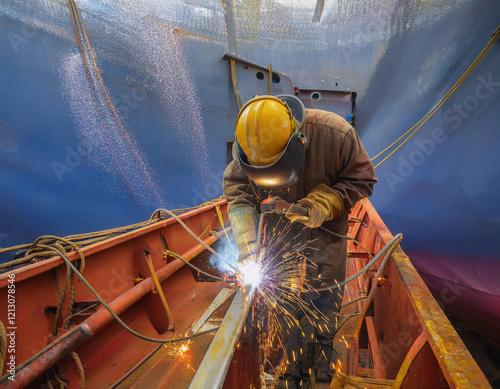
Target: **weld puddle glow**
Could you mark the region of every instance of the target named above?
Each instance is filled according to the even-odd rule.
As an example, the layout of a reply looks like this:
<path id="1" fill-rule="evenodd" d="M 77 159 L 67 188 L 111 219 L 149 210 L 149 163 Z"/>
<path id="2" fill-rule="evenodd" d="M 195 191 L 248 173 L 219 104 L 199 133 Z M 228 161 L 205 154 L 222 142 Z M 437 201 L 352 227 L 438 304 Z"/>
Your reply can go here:
<path id="1" fill-rule="evenodd" d="M 252 261 L 239 266 L 239 268 L 241 275 L 241 283 L 244 285 L 250 285 L 254 290 L 258 287 L 262 281 L 262 268 L 257 261 Z"/>

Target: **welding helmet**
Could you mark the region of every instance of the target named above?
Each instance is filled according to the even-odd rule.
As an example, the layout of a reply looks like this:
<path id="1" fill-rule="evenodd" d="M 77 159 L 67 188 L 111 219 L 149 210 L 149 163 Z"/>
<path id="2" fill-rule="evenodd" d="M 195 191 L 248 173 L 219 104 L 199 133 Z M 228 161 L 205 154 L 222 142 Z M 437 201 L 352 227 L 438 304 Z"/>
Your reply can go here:
<path id="1" fill-rule="evenodd" d="M 265 188 L 274 188 L 285 187 L 296 183 L 303 171 L 305 154 L 305 147 L 306 137 L 301 131 L 305 122 L 305 109 L 300 99 L 292 95 L 280 95 L 278 96 L 260 96 L 250 100 L 241 109 L 236 122 L 236 149 L 239 160 L 243 169 L 249 177 L 258 185 Z"/>

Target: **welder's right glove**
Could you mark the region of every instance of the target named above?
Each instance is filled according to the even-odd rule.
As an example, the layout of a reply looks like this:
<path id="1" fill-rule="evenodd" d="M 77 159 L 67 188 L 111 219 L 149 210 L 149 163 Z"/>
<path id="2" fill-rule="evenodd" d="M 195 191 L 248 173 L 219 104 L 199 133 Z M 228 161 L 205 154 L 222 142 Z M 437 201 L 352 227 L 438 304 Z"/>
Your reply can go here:
<path id="1" fill-rule="evenodd" d="M 344 206 L 339 194 L 336 190 L 329 187 L 325 184 L 319 184 L 304 198 L 298 201 L 297 205 L 307 210 L 308 216 L 305 216 L 291 212 L 286 213 L 286 217 L 293 222 L 299 222 L 310 228 L 316 228 L 321 226 L 325 222 L 333 219 L 340 215 L 344 212 Z"/>
<path id="2" fill-rule="evenodd" d="M 237 262 L 237 266 L 241 266 L 241 264 L 257 259 L 257 238 L 258 220 L 259 220 L 257 212 L 255 208 L 250 206 L 241 206 L 230 210 L 229 215 L 233 233 L 239 252 L 239 256 Z"/>

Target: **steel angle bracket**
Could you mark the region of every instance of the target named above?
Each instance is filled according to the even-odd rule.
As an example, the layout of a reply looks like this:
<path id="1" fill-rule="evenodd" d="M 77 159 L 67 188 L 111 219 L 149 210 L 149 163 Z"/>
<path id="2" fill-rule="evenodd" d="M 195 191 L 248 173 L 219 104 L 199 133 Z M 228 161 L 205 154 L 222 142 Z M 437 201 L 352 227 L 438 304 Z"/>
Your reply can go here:
<path id="1" fill-rule="evenodd" d="M 252 98 L 256 95 L 265 95 L 269 94 L 269 75 L 272 75 L 272 95 L 287 94 L 293 94 L 294 88 L 293 83 L 289 76 L 283 73 L 274 71 L 270 69 L 269 64 L 263 65 L 248 60 L 233 52 L 225 52 L 222 58 L 230 63 L 234 61 L 235 66 L 234 75 L 238 90 L 241 95 L 242 102 L 244 103 Z"/>
<path id="2" fill-rule="evenodd" d="M 254 295 L 254 290 L 250 287 L 242 287 L 237 292 L 230 307 L 225 316 L 222 323 L 192 381 L 188 389 L 220 389 L 223 385 L 235 351 L 252 304 Z"/>
<path id="3" fill-rule="evenodd" d="M 234 60 L 235 62 L 245 66 L 251 67 L 268 73 L 269 69 L 268 66 L 261 65 L 246 59 L 235 53 L 225 52 L 222 59 L 229 60 Z M 284 73 L 272 71 L 273 78 L 282 80 L 280 79 L 285 78 L 292 86 L 292 80 L 286 75 Z"/>

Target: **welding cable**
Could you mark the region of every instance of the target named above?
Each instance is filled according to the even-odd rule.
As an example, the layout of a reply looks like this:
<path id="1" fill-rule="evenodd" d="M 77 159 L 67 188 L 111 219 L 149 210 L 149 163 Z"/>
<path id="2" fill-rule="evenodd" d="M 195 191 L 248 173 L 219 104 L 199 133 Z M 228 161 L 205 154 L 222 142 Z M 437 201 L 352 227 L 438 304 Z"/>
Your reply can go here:
<path id="1" fill-rule="evenodd" d="M 360 247 L 369 257 L 369 258 L 373 258 L 372 254 L 358 241 L 355 239 L 347 235 L 340 234 L 332 231 L 322 226 L 319 227 L 319 228 L 335 236 L 339 237 L 343 239 L 349 240 L 351 241 Z"/>
<path id="2" fill-rule="evenodd" d="M 387 258 L 389 258 L 397 247 L 402 239 L 402 235 L 403 234 L 399 233 L 393 237 L 371 261 L 364 267 L 360 271 L 343 281 L 339 283 L 332 285 L 328 287 L 318 288 L 314 288 L 314 291 L 319 292 L 331 291 L 335 289 L 339 288 L 350 282 L 358 277 L 371 267 L 372 265 L 376 263 L 381 256 L 387 251 Z"/>
<path id="3" fill-rule="evenodd" d="M 187 340 L 212 332 L 217 331 L 219 327 L 191 335 L 186 337 L 171 339 L 166 339 L 152 338 L 138 333 L 126 325 L 112 309 L 93 288 L 84 277 L 66 256 L 59 250 L 48 246 L 40 245 L 57 253 L 81 280 L 98 300 L 112 316 L 126 331 L 139 338 L 151 342 L 164 344 Z M 75 331 L 78 327 L 76 327 L 61 337 L 62 338 L 48 346 L 44 349 L 17 367 L 16 368 L 16 372 L 59 343 L 71 333 Z M 0 379 L 0 383 L 6 379 L 7 375 Z"/>
<path id="4" fill-rule="evenodd" d="M 344 317 L 341 323 L 335 328 L 335 332 L 334 337 L 338 334 L 339 330 L 343 327 L 346 322 L 353 317 L 356 317 L 360 315 L 361 314 L 357 311 Z"/>
<path id="5" fill-rule="evenodd" d="M 121 326 L 127 331 L 133 335 L 141 339 L 152 342 L 159 343 L 172 343 L 178 341 L 188 340 L 195 337 L 211 332 L 215 331 L 219 328 L 216 328 L 206 331 L 194 334 L 190 336 L 181 338 L 172 339 L 168 339 L 152 338 L 138 333 L 126 325 L 112 309 L 102 298 L 97 292 L 66 256 L 66 255 L 56 248 L 52 248 L 66 263 L 81 280 L 98 300 Z M 44 247 L 48 249 L 52 249 L 49 245 Z"/>
<path id="6" fill-rule="evenodd" d="M 40 245 L 45 248 L 52 250 L 63 259 L 66 263 L 81 280 L 104 307 L 111 315 L 126 331 L 139 338 L 150 342 L 162 344 L 173 343 L 192 339 L 205 334 L 217 331 L 219 327 L 196 333 L 192 335 L 184 337 L 171 339 L 166 339 L 152 338 L 138 333 L 126 325 L 112 309 L 102 298 L 88 282 L 85 278 L 65 255 L 59 250 L 50 246 Z M 32 362 L 51 349 L 75 332 L 82 329 L 78 326 L 76 326 L 47 346 L 42 350 L 31 357 L 16 367 L 15 370 L 17 372 L 28 365 Z M 0 384 L 4 382 L 10 375 L 6 374 L 0 378 Z"/>
<path id="7" fill-rule="evenodd" d="M 172 212 L 166 209 L 157 209 L 153 214 L 164 212 L 176 220 L 194 239 L 204 247 L 215 255 L 234 270 L 237 271 L 239 270 L 236 267 L 228 261 L 211 247 L 208 245 L 195 234 L 179 217 Z"/>
<path id="8" fill-rule="evenodd" d="M 173 256 L 179 259 L 187 265 L 199 273 L 217 280 L 222 281 L 228 283 L 232 283 L 236 284 L 238 282 L 235 280 L 230 280 L 210 274 L 206 272 L 205 272 L 194 265 L 190 263 L 190 262 L 180 255 L 176 253 L 169 250 L 165 250 L 165 253 L 169 255 Z"/>
<path id="9" fill-rule="evenodd" d="M 318 227 L 318 228 L 323 230 L 337 237 L 351 241 L 357 245 L 367 254 L 370 259 L 373 258 L 372 254 L 358 241 L 350 236 L 337 233 L 330 230 L 322 226 Z M 286 215 L 292 208 L 294 204 L 290 204 L 290 207 L 280 212 L 273 211 L 263 212 L 260 213 L 259 230 L 257 236 L 261 236 L 261 229 L 263 222 L 262 218 L 266 214 L 279 214 Z"/>

